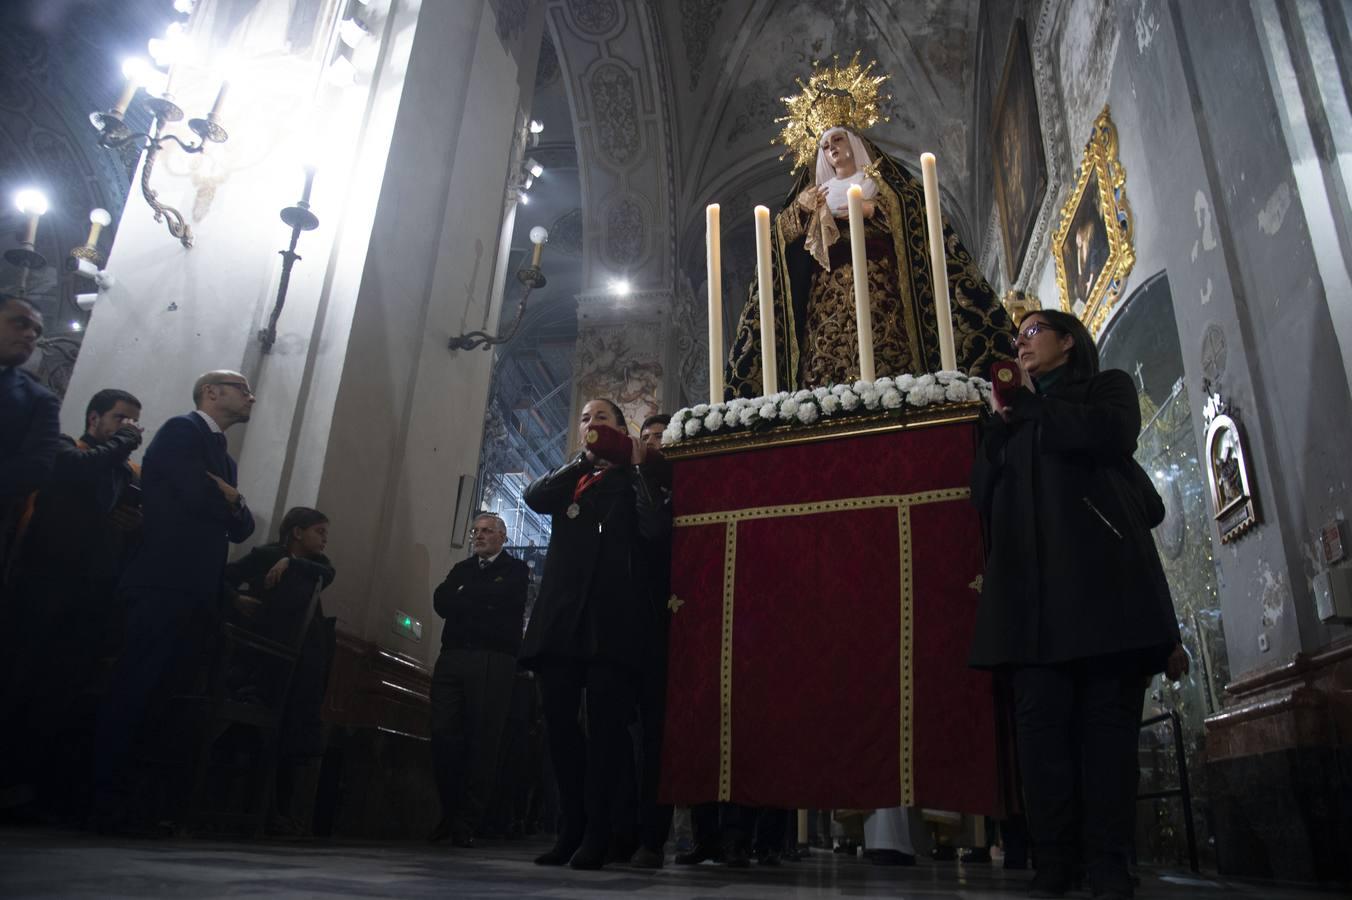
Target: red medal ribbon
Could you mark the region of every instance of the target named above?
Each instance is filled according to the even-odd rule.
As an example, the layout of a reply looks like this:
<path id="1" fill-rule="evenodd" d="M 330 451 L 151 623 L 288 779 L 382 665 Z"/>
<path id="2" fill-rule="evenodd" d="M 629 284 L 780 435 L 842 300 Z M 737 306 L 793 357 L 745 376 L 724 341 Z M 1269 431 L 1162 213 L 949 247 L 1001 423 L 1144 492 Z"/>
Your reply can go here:
<path id="1" fill-rule="evenodd" d="M 573 502 L 576 503 L 587 489 L 604 477 L 611 470 L 607 469 L 603 469 L 585 474 L 579 478 L 573 494 Z"/>

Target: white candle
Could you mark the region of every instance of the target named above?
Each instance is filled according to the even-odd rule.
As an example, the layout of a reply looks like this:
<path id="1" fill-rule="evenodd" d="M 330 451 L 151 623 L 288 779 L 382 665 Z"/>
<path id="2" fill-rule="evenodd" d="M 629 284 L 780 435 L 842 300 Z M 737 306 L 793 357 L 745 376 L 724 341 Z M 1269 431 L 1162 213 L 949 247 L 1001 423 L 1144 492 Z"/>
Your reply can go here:
<path id="1" fill-rule="evenodd" d="M 221 85 L 214 103 L 208 118 L 213 121 L 219 121 L 225 100 L 228 93 L 229 85 L 229 81 L 223 81 Z"/>
<path id="2" fill-rule="evenodd" d="M 717 203 L 706 206 L 706 234 L 708 298 L 709 393 L 711 404 L 722 402 L 724 393 L 722 354 L 723 350 L 722 315 L 720 207 Z"/>
<path id="3" fill-rule="evenodd" d="M 127 109 L 134 97 L 139 87 L 137 80 L 129 77 L 122 93 L 116 101 L 112 110 L 118 117 L 125 115 Z"/>
<path id="4" fill-rule="evenodd" d="M 770 215 L 769 208 L 760 204 L 754 208 L 756 232 L 758 280 L 762 358 L 763 395 L 768 396 L 778 392 L 773 293 L 772 285 Z"/>
<path id="5" fill-rule="evenodd" d="M 847 192 L 848 213 L 860 364 L 860 379 L 871 382 L 876 379 L 871 322 L 871 309 L 868 292 L 864 218 L 862 208 L 862 187 L 856 184 L 850 186 Z"/>
<path id="6" fill-rule="evenodd" d="M 946 268 L 946 257 L 942 230 L 935 154 L 925 152 L 921 157 L 921 162 L 926 208 L 935 304 L 940 346 L 941 369 L 951 371 L 956 369 L 956 365 L 948 278 Z"/>

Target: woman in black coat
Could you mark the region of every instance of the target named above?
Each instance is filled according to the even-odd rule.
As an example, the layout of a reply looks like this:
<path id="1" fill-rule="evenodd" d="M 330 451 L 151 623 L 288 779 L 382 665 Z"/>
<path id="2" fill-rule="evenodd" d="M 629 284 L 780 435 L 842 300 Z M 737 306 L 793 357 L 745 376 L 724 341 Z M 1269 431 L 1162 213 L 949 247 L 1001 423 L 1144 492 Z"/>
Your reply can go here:
<path id="1" fill-rule="evenodd" d="M 539 593 L 523 641 L 520 664 L 538 673 L 552 761 L 559 788 L 561 820 L 556 846 L 536 859 L 537 864 L 597 868 L 604 864 L 611 837 L 611 814 L 614 780 L 632 749 L 626 726 L 633 716 L 639 677 L 655 623 L 650 597 L 650 543 L 668 539 L 671 519 L 638 469 L 644 458 L 643 444 L 632 439 L 631 466 L 612 465 L 586 450 L 564 466 L 537 479 L 525 491 L 525 502 L 535 511 L 552 516 L 552 530 Z M 583 408 L 579 422 L 581 443 L 591 428 L 627 429 L 622 411 L 609 400 L 591 400 Z M 585 736 L 578 719 L 585 691 L 587 725 Z"/>
<path id="2" fill-rule="evenodd" d="M 1136 746 L 1144 694 L 1150 675 L 1167 669 L 1175 679 L 1187 668 L 1169 591 L 1151 533 L 1158 496 L 1132 458 L 1141 422 L 1135 383 L 1122 370 L 1099 371 L 1098 352 L 1080 320 L 1059 311 L 1035 310 L 1021 321 L 1016 343 L 1023 384 L 1002 409 L 992 397 L 992 413 L 983 419 L 971 494 L 983 517 L 988 559 L 970 661 L 975 667 L 1007 671 L 1013 683 L 1021 775 L 1038 868 L 1030 896 L 1059 898 L 1070 886 L 1082 846 L 1094 897 L 1130 897 L 1132 889 L 1127 863 L 1133 828 L 1137 777 Z"/>

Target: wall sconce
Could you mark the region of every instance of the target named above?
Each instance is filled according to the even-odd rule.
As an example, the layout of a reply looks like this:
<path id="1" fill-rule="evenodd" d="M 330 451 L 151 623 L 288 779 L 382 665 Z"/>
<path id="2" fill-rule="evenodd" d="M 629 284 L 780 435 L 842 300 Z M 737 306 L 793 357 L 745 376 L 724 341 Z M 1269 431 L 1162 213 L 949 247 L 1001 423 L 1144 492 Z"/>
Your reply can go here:
<path id="1" fill-rule="evenodd" d="M 105 209 L 97 208 L 90 212 L 90 230 L 85 243 L 72 249 L 65 261 L 65 268 L 76 276 L 92 280 L 96 287 L 96 291 L 75 294 L 77 308 L 87 312 L 94 306 L 100 294 L 109 289 L 114 283 L 114 277 L 102 269 L 107 258 L 97 246 L 103 228 L 111 224 L 111 216 Z"/>
<path id="2" fill-rule="evenodd" d="M 145 104 L 153 116 L 153 125 L 148 133 L 132 133 L 124 122 L 125 113 L 146 77 L 147 63 L 133 61 L 124 66 L 124 74 L 128 76 L 127 86 L 115 105 L 107 111 L 91 113 L 89 119 L 99 132 L 98 145 L 106 149 L 115 150 L 135 141 L 146 153 L 140 180 L 143 197 L 152 209 L 156 223 L 164 221 L 171 235 L 180 241 L 185 248 L 191 248 L 194 239 L 190 228 L 179 211 L 160 202 L 156 191 L 149 186 L 158 152 L 172 139 L 185 153 L 202 153 L 208 143 L 223 143 L 229 138 L 221 123 L 223 106 L 228 93 L 229 81 L 222 82 L 213 106 L 206 117 L 190 119 L 187 126 L 200 138 L 196 144 L 186 143 L 175 135 L 162 133 L 166 124 L 183 120 L 183 110 L 173 103 L 168 93 L 146 99 Z"/>
<path id="3" fill-rule="evenodd" d="M 499 337 L 494 337 L 483 331 L 475 331 L 452 337 L 448 342 L 448 350 L 469 350 L 478 347 L 487 350 L 492 346 L 508 342 L 515 336 L 523 320 L 528 300 L 532 290 L 545 286 L 547 282 L 540 268 L 543 246 L 548 240 L 548 232 L 543 226 L 535 226 L 530 230 L 529 235 L 533 248 L 531 263 L 527 266 L 521 268 L 516 274 L 517 279 L 526 289 L 519 303 L 518 310 L 513 323 L 505 334 Z"/>
<path id="4" fill-rule="evenodd" d="M 41 216 L 47 212 L 49 207 L 47 199 L 39 190 L 26 189 L 18 192 L 15 198 L 17 209 L 28 218 L 18 247 L 7 250 L 4 255 L 5 260 L 20 269 L 19 283 L 17 289 L 19 296 L 26 296 L 30 271 L 46 267 L 46 259 L 35 249 L 37 229 Z"/>
<path id="5" fill-rule="evenodd" d="M 310 210 L 310 199 L 316 169 L 308 164 L 305 169 L 305 180 L 302 197 L 296 205 L 282 209 L 280 213 L 281 220 L 292 229 L 289 248 L 279 252 L 284 260 L 276 299 L 266 328 L 260 329 L 257 336 L 263 353 L 269 353 L 276 339 L 276 326 L 285 302 L 292 267 L 301 257 L 295 252 L 301 232 L 316 229 L 320 224 L 318 218 Z"/>

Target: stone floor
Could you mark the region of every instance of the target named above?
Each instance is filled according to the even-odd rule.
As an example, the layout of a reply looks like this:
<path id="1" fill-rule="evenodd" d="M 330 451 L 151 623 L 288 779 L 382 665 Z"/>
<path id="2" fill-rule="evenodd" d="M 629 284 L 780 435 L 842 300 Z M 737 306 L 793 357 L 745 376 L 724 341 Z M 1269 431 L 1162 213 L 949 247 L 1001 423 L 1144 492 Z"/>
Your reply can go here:
<path id="1" fill-rule="evenodd" d="M 469 851 L 409 844 L 357 842 L 216 842 L 200 840 L 135 841 L 40 830 L 0 830 L 0 896 L 8 898 L 192 898 L 236 897 L 299 898 L 326 897 L 586 898 L 634 895 L 644 898 L 814 898 L 834 896 L 980 900 L 1022 897 L 1027 873 L 1005 873 L 997 866 L 924 863 L 912 869 L 882 868 L 851 858 L 816 850 L 808 860 L 772 868 L 728 869 L 710 864 L 693 867 L 668 866 L 657 873 L 621 867 L 592 872 L 539 868 L 529 861 L 544 845 L 516 843 L 490 844 Z M 1328 892 L 1193 876 L 1185 872 L 1150 870 L 1143 873 L 1140 900 L 1175 898 L 1290 900 L 1334 896 Z"/>

